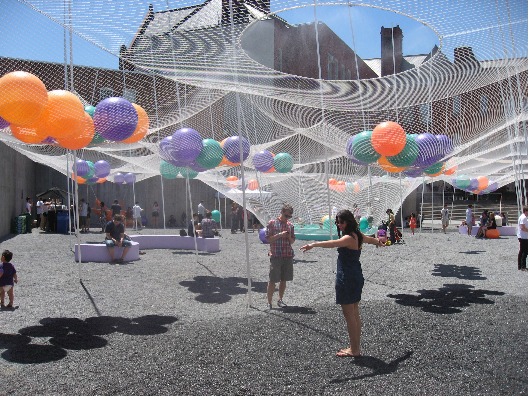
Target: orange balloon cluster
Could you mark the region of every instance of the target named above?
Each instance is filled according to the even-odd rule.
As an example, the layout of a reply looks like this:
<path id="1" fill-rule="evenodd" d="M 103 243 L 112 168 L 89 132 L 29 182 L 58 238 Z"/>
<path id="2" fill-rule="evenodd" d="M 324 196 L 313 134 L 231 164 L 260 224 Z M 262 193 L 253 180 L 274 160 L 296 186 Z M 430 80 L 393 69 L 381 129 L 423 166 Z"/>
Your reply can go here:
<path id="1" fill-rule="evenodd" d="M 0 79 L 0 117 L 11 124 L 10 126 L 13 136 L 24 143 L 35 144 L 42 144 L 47 138 L 51 138 L 60 146 L 68 149 L 75 150 L 85 147 L 93 140 L 95 133 L 94 124 L 90 115 L 86 112 L 82 103 L 76 95 L 68 91 L 62 90 L 54 90 L 48 92 L 43 82 L 36 76 L 30 73 L 22 71 L 15 71 L 4 75 Z M 133 143 L 143 139 L 148 130 L 149 122 L 148 115 L 141 106 L 132 103 L 138 114 L 138 123 L 134 134 L 122 142 Z"/>

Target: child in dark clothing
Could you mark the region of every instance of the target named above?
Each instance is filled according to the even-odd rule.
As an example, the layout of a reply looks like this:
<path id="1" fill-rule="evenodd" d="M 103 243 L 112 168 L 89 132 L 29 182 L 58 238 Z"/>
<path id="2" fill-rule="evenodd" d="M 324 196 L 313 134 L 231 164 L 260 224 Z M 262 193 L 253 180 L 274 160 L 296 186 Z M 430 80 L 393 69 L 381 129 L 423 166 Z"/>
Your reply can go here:
<path id="1" fill-rule="evenodd" d="M 7 308 L 13 308 L 14 298 L 14 283 L 18 283 L 18 281 L 15 267 L 10 263 L 12 257 L 12 253 L 6 249 L 2 254 L 1 259 L 2 264 L 0 266 L 0 292 L 1 308 L 5 308 L 4 301 L 5 303 L 5 293 L 7 292 L 9 299 L 9 305 L 7 305 Z"/>

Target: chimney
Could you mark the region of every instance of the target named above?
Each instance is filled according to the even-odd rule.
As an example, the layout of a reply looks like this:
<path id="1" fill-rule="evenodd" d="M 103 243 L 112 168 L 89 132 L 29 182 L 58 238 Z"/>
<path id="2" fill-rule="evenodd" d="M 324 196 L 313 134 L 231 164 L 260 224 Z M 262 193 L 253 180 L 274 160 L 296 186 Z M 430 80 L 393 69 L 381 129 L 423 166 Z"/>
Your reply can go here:
<path id="1" fill-rule="evenodd" d="M 396 73 L 400 73 L 402 68 L 403 54 L 402 49 L 403 35 L 401 29 L 398 24 L 395 28 L 384 28 L 382 25 L 381 32 L 381 76 L 391 75 Z"/>
<path id="2" fill-rule="evenodd" d="M 475 55 L 471 47 L 467 46 L 463 46 L 454 48 L 454 63 L 457 65 L 462 65 L 472 67 L 480 67 L 480 64 Z"/>

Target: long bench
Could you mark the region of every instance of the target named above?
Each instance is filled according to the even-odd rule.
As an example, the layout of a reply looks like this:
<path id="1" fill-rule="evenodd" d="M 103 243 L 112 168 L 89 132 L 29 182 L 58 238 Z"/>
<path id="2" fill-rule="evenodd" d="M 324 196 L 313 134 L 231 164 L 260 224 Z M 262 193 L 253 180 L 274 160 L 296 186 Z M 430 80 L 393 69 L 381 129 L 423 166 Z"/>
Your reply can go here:
<path id="1" fill-rule="evenodd" d="M 497 227 L 498 231 L 499 229 L 500 236 L 516 236 L 517 234 L 517 230 L 516 226 L 503 226 L 501 227 Z M 467 227 L 466 225 L 462 225 L 458 227 L 459 231 L 460 234 L 467 235 Z M 472 235 L 476 235 L 478 231 L 479 227 L 480 226 L 473 226 L 472 229 L 471 233 Z"/>
<path id="2" fill-rule="evenodd" d="M 130 235 L 131 240 L 138 243 L 141 250 L 146 249 L 178 249 L 195 250 L 195 242 L 194 237 L 174 235 Z M 198 251 L 212 252 L 216 252 L 220 251 L 220 238 L 207 238 L 197 237 L 196 242 Z"/>
<path id="3" fill-rule="evenodd" d="M 111 257 L 105 244 L 103 243 L 98 243 L 94 244 L 75 244 L 75 261 L 79 261 L 78 250 L 80 245 L 81 259 L 82 262 L 110 262 Z M 124 260 L 125 262 L 134 261 L 139 259 L 139 243 L 134 241 Z M 121 258 L 123 251 L 123 247 L 114 247 L 114 258 Z"/>

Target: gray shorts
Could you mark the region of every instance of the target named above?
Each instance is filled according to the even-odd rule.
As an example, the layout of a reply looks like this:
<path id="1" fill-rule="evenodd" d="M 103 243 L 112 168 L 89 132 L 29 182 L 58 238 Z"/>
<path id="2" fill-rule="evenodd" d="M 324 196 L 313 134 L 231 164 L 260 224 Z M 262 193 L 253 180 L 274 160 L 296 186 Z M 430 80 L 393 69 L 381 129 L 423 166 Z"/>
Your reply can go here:
<path id="1" fill-rule="evenodd" d="M 269 282 L 276 283 L 282 281 L 293 281 L 293 257 L 270 257 L 270 263 Z"/>

